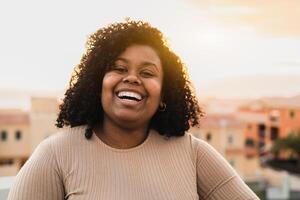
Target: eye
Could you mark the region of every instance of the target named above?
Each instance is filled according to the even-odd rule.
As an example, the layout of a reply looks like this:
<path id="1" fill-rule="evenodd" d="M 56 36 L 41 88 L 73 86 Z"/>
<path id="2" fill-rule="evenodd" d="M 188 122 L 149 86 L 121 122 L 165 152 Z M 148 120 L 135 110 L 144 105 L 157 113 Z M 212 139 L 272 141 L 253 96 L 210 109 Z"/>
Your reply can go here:
<path id="1" fill-rule="evenodd" d="M 112 67 L 111 70 L 112 71 L 114 71 L 118 73 L 123 73 L 127 72 L 127 68 L 123 66 L 119 65 L 116 65 Z"/>
<path id="2" fill-rule="evenodd" d="M 155 73 L 149 70 L 144 70 L 139 73 L 142 75 L 142 76 L 148 78 L 146 77 L 151 77 L 155 76 Z"/>

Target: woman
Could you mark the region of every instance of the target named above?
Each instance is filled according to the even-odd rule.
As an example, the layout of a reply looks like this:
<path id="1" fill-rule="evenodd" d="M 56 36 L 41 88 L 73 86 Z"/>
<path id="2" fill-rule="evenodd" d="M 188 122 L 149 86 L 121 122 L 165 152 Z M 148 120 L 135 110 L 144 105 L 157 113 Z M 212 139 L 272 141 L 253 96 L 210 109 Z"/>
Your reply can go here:
<path id="1" fill-rule="evenodd" d="M 87 49 L 75 71 L 71 79 L 69 88 L 66 92 L 57 121 L 57 127 L 71 126 L 71 127 L 42 142 L 18 174 L 15 183 L 10 192 L 9 199 L 139 199 L 240 199 L 258 199 L 252 191 L 247 187 L 230 166 L 214 149 L 204 142 L 186 133 L 189 128 L 199 124 L 199 118 L 202 114 L 187 76 L 185 67 L 178 57 L 168 47 L 160 31 L 143 22 L 129 21 L 113 24 L 99 30 L 90 37 L 87 43 Z"/>

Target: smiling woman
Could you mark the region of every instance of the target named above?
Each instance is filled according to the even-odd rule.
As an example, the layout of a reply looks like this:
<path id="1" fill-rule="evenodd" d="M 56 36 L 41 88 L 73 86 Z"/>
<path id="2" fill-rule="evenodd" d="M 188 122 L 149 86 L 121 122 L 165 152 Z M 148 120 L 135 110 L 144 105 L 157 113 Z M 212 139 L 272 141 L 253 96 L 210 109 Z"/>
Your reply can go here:
<path id="1" fill-rule="evenodd" d="M 224 200 L 239 199 L 258 199 L 253 192 L 249 189 L 232 168 L 211 146 L 187 133 L 190 127 L 198 124 L 202 114 L 187 75 L 186 70 L 179 57 L 169 49 L 160 31 L 143 22 L 129 21 L 113 24 L 99 30 L 90 37 L 87 43 L 87 50 L 70 81 L 70 86 L 61 105 L 56 125 L 60 127 L 71 126 L 66 129 L 42 142 L 20 171 L 7 199 L 20 199 L 24 200 L 39 199 L 123 199 L 127 200 L 144 199 L 220 199 Z"/>
<path id="2" fill-rule="evenodd" d="M 101 102 L 104 112 L 104 120 L 103 124 L 107 124 L 109 120 L 115 120 L 113 121 L 123 128 L 135 129 L 141 126 L 141 128 L 145 130 L 148 126 L 148 122 L 156 112 L 161 100 L 161 96 L 163 76 L 163 72 L 160 59 L 155 51 L 151 47 L 143 45 L 131 45 L 119 56 L 113 66 L 105 75 L 103 79 Z"/>

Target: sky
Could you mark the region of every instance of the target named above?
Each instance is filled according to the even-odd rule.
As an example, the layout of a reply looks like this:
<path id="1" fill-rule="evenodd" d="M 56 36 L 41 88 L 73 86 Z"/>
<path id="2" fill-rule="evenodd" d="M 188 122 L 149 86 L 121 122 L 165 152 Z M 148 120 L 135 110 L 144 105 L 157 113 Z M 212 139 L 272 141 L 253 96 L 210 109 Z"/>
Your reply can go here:
<path id="1" fill-rule="evenodd" d="M 66 89 L 73 69 L 79 62 L 88 35 L 100 28 L 114 22 L 124 21 L 125 16 L 135 20 L 144 20 L 159 28 L 165 35 L 171 47 L 182 59 L 186 65 L 191 78 L 198 95 L 204 95 L 224 97 L 250 97 L 280 95 L 290 96 L 300 94 L 300 1 L 296 0 L 191 0 L 164 0 L 140 1 L 136 0 L 116 1 L 87 0 L 83 1 L 57 0 L 46 1 L 38 0 L 13 0 L 0 2 L 0 94 L 4 95 L 4 91 L 43 91 L 44 93 L 57 91 L 61 93 Z"/>

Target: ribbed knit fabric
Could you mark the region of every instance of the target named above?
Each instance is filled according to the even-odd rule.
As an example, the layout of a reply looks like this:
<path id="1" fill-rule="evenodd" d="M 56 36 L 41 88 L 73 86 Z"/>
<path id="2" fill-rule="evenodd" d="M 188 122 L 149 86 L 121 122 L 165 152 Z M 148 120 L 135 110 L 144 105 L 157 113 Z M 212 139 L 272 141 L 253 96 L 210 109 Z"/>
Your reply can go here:
<path id="1" fill-rule="evenodd" d="M 105 144 L 94 134 L 90 141 L 84 138 L 85 125 L 68 129 L 45 140 L 41 143 L 19 172 L 9 194 L 8 200 L 60 200 L 64 199 L 75 200 L 140 200 L 144 199 L 155 200 L 187 200 L 198 199 L 221 200 L 235 200 L 258 199 L 254 193 L 248 188 L 231 167 L 210 145 L 188 134 L 182 137 L 175 137 L 168 139 L 151 130 L 147 139 L 139 146 L 129 149 L 115 149 Z"/>

